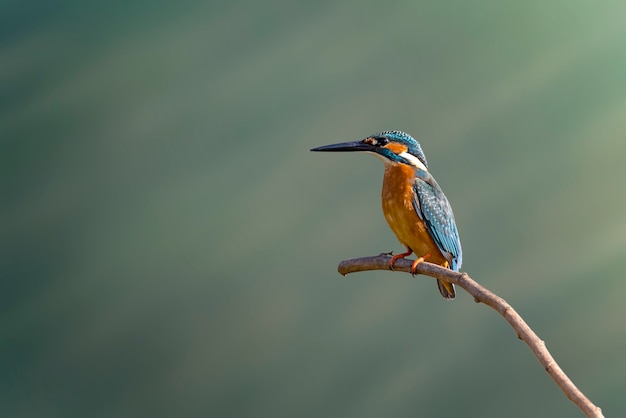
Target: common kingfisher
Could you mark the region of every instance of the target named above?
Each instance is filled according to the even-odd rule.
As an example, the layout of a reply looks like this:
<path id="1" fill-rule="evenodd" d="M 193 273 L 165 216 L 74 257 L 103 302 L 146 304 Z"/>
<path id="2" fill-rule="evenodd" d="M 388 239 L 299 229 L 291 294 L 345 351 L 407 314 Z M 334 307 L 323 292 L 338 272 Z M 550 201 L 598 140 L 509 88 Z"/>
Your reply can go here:
<path id="1" fill-rule="evenodd" d="M 462 252 L 460 240 L 451 206 L 440 187 L 428 170 L 426 158 L 418 141 L 406 133 L 395 130 L 382 132 L 369 136 L 362 140 L 328 145 L 311 149 L 311 151 L 338 152 L 360 151 L 375 155 L 383 161 L 385 168 L 382 192 L 382 206 L 384 215 L 390 227 L 402 245 L 406 246 L 407 252 L 392 256 L 388 268 L 392 269 L 395 261 L 415 253 L 418 258 L 413 262 L 411 270 L 414 275 L 418 264 L 426 259 L 437 264 L 458 272 L 462 263 Z M 446 299 L 454 299 L 455 294 L 454 284 L 439 280 L 437 282 L 440 293 Z"/>

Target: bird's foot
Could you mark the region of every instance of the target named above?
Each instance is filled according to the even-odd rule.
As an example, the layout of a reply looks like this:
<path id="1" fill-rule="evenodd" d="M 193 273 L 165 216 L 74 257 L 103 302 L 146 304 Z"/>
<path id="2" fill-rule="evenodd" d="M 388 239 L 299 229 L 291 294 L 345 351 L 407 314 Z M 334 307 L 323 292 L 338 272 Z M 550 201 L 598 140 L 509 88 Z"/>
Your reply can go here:
<path id="1" fill-rule="evenodd" d="M 394 270 L 393 265 L 394 264 L 396 260 L 407 257 L 413 253 L 413 251 L 409 249 L 407 252 L 399 254 L 392 256 L 392 257 L 389 262 L 389 269 L 393 271 Z"/>
<path id="2" fill-rule="evenodd" d="M 430 254 L 426 254 L 426 255 L 419 257 L 412 263 L 411 269 L 411 273 L 414 277 L 416 273 L 416 269 L 419 264 L 427 259 L 432 255 Z"/>

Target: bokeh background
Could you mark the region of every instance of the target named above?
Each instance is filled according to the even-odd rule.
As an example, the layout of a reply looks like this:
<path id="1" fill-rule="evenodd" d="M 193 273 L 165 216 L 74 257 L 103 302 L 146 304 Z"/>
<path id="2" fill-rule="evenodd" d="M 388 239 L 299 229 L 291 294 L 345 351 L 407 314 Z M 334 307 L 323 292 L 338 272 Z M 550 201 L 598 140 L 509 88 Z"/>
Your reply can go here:
<path id="1" fill-rule="evenodd" d="M 509 301 L 541 336 L 572 380 L 610 416 L 626 416 L 626 315 L 623 261 L 626 256 L 625 180 L 626 128 L 626 3 L 603 1 L 391 1 L 241 2 L 162 1 L 8 1 L 0 2 L 0 165 L 1 174 L 0 407 L 1 417 L 480 417 L 581 417 L 502 318 L 461 291 L 454 303 L 442 300 L 431 278 L 373 271 L 343 278 L 335 270 L 340 259 L 402 249 L 386 225 L 380 209 L 381 162 L 370 156 L 309 153 L 311 147 L 361 138 L 384 129 L 403 129 L 421 140 L 433 173 L 453 204 L 464 248 L 464 271 Z"/>

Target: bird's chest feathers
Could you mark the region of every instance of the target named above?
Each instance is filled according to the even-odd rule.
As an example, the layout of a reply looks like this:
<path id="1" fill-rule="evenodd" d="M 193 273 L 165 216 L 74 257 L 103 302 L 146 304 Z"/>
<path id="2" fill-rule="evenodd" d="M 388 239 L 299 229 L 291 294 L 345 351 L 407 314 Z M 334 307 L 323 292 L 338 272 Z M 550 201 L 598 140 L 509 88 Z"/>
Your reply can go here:
<path id="1" fill-rule="evenodd" d="M 424 224 L 419 218 L 414 208 L 413 203 L 414 196 L 413 185 L 415 178 L 414 170 L 410 167 L 398 164 L 390 164 L 385 166 L 385 172 L 382 193 L 382 200 L 383 212 L 389 225 L 401 243 L 417 252 L 423 251 L 427 248 L 431 247 L 432 240 L 429 235 Z"/>
<path id="2" fill-rule="evenodd" d="M 393 217 L 404 212 L 414 212 L 413 205 L 413 189 L 412 185 L 414 181 L 414 172 L 412 168 L 401 165 L 387 165 L 385 169 L 382 194 L 383 209 L 387 217 L 387 212 Z"/>

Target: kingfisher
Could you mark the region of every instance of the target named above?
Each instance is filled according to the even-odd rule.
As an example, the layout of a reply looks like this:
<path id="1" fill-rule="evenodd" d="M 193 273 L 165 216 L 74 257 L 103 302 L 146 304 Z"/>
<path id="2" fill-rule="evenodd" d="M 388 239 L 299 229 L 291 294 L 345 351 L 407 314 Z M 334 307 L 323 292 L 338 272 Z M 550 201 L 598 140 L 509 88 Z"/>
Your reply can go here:
<path id="1" fill-rule="evenodd" d="M 389 262 L 389 268 L 393 271 L 393 264 L 399 259 L 415 254 L 418 258 L 412 263 L 411 272 L 415 275 L 417 265 L 426 259 L 434 263 L 458 272 L 462 263 L 462 248 L 451 205 L 438 184 L 428 170 L 427 160 L 419 142 L 407 133 L 396 130 L 388 130 L 367 137 L 363 140 L 333 144 L 310 149 L 312 151 L 335 152 L 364 152 L 374 155 L 383 161 L 385 170 L 382 191 L 382 209 L 387 222 L 401 244 L 406 248 L 406 252 L 394 255 Z M 450 300 L 455 298 L 454 284 L 437 279 L 438 290 L 444 298 Z"/>

